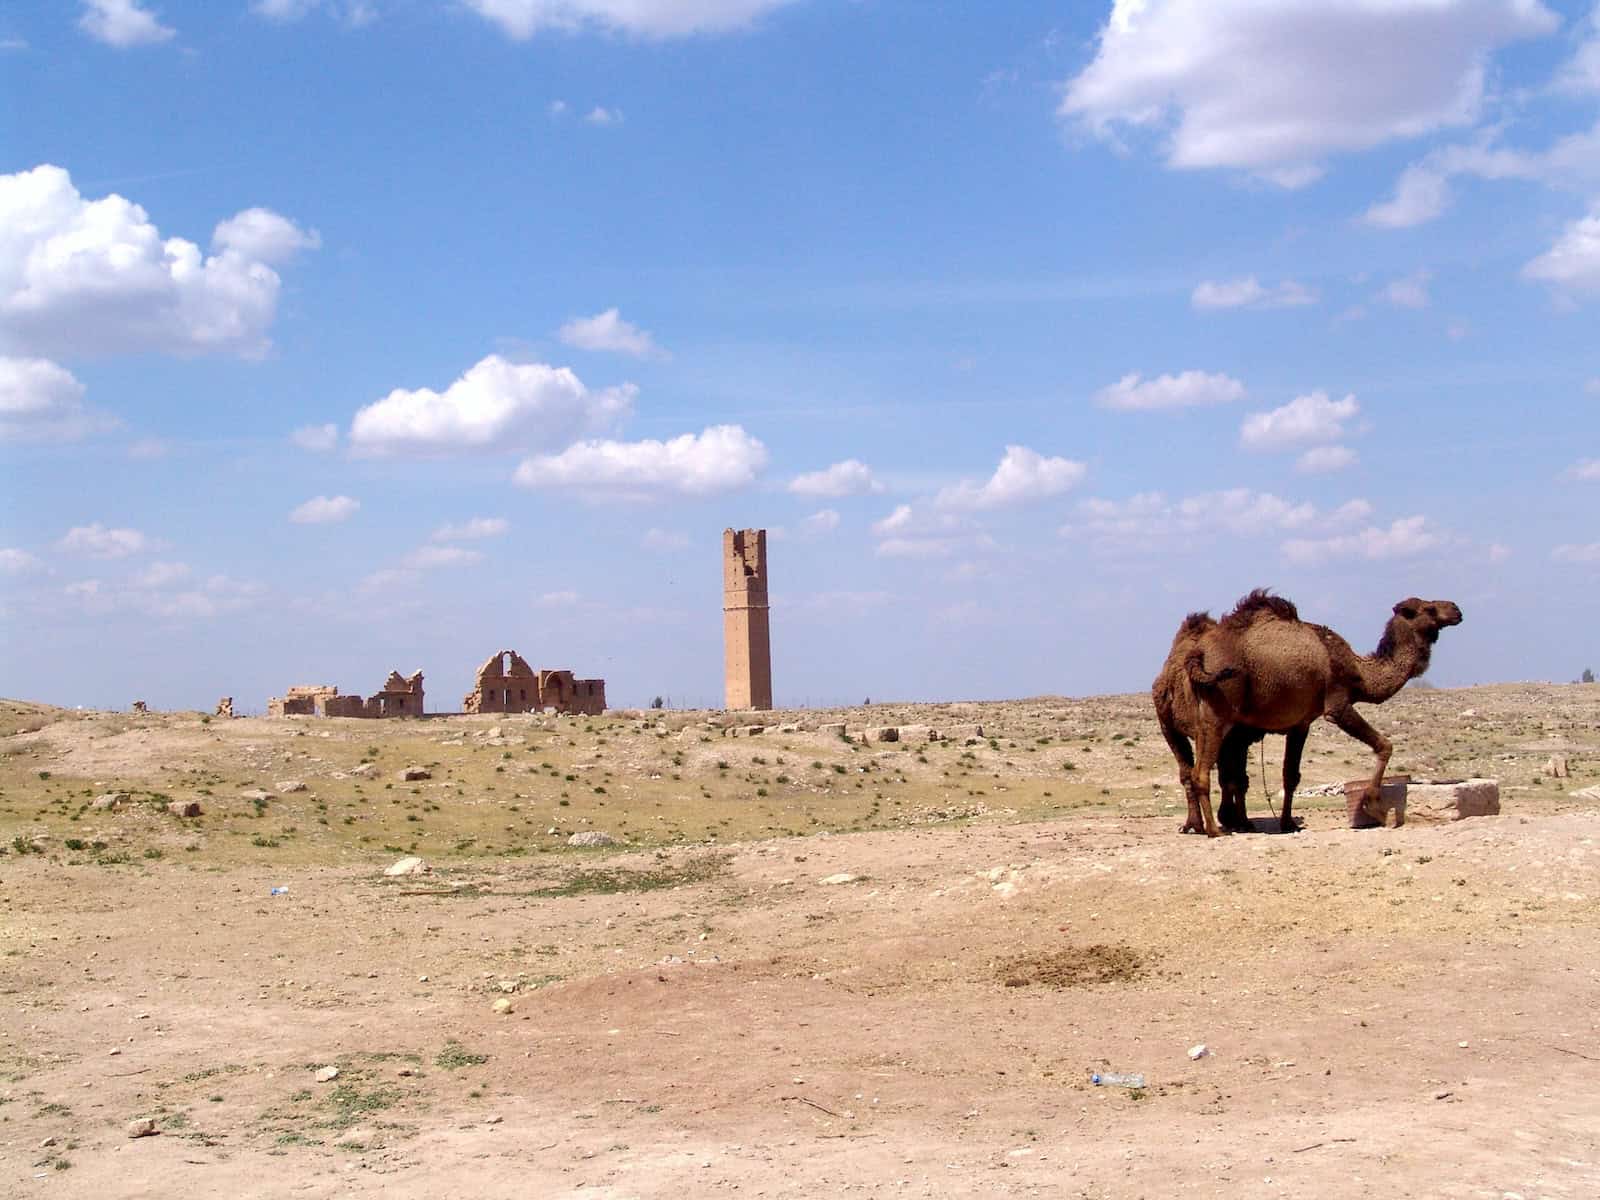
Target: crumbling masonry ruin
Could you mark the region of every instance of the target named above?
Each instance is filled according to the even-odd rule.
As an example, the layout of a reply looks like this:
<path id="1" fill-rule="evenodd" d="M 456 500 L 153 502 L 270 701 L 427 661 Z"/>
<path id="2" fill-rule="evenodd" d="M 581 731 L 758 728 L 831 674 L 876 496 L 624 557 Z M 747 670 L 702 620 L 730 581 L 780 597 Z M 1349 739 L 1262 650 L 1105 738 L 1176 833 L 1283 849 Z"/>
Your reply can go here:
<path id="1" fill-rule="evenodd" d="M 772 685 L 766 541 L 766 530 L 738 530 L 724 530 L 723 546 L 725 662 L 725 707 L 729 710 L 770 710 L 772 706 Z"/>
<path id="2" fill-rule="evenodd" d="M 496 653 L 478 669 L 475 689 L 463 699 L 463 709 L 468 713 L 524 713 L 548 709 L 563 713 L 601 714 L 606 707 L 604 679 L 576 679 L 570 670 L 534 670 L 516 651 L 504 650 Z"/>
<path id="3" fill-rule="evenodd" d="M 293 715 L 364 718 L 417 717 L 424 715 L 423 675 L 420 670 L 405 678 L 397 671 L 391 671 L 381 690 L 365 699 L 357 695 L 341 695 L 336 687 L 327 685 L 299 685 L 288 688 L 284 696 L 269 698 L 267 715 L 277 717 Z"/>

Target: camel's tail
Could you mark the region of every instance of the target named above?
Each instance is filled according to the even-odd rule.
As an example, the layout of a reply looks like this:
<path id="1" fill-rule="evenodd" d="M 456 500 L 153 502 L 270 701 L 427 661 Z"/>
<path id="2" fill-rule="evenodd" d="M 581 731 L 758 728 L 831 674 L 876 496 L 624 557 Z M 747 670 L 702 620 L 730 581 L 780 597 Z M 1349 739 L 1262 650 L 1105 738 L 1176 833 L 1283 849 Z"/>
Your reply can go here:
<path id="1" fill-rule="evenodd" d="M 1213 672 L 1206 669 L 1203 649 L 1197 648 L 1188 655 L 1185 661 L 1185 671 L 1193 685 L 1204 687 L 1210 687 L 1241 674 L 1235 665 L 1224 665 Z"/>

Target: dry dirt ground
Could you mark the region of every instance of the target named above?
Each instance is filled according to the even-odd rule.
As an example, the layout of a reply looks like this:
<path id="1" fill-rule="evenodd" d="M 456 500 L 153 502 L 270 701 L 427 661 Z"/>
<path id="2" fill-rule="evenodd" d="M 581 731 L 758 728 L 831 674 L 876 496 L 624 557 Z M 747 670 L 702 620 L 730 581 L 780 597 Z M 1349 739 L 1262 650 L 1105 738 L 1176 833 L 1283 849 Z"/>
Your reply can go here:
<path id="1" fill-rule="evenodd" d="M 1393 770 L 1502 780 L 1502 816 L 1352 832 L 1332 798 L 1306 798 L 1302 834 L 1184 838 L 1174 770 L 1142 696 L 770 715 L 760 738 L 726 737 L 701 714 L 366 722 L 79 713 L 8 701 L 0 709 L 0 1195 L 386 1197 L 997 1196 L 1595 1197 L 1600 1184 L 1600 802 L 1573 793 L 1600 783 L 1600 686 L 1509 686 L 1405 693 L 1371 715 L 1398 744 Z M 777 724 L 983 724 L 982 740 L 877 746 Z M 1308 755 L 1305 788 L 1363 774 L 1366 752 L 1332 729 L 1318 729 Z M 433 864 L 427 875 L 385 880 L 382 869 L 411 851 Z M 1140 1090 L 1093 1086 L 1095 1070 L 1143 1072 Z M 626 839 L 616 848 L 568 848 L 582 830 Z M 173 817 L 166 802 L 194 799 L 203 815 Z M 1568 756 L 1572 778 L 1546 777 L 1553 754 Z M 1254 756 L 1251 813 L 1266 814 Z M 134 1139 L 126 1127 L 144 1117 L 160 1132 Z"/>

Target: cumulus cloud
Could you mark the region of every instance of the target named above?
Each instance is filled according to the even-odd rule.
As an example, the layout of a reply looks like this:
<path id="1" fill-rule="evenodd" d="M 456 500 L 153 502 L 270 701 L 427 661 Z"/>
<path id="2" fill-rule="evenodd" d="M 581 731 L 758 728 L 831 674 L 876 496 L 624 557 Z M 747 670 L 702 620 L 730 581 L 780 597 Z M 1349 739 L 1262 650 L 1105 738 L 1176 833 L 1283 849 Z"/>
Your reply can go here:
<path id="1" fill-rule="evenodd" d="M 1316 303 L 1318 297 L 1315 291 L 1293 280 L 1284 280 L 1271 287 L 1263 286 L 1254 275 L 1227 281 L 1204 281 L 1197 285 L 1191 296 L 1191 304 L 1195 309 L 1203 311 L 1242 308 L 1268 309 L 1305 306 Z"/>
<path id="2" fill-rule="evenodd" d="M 1550 249 L 1527 264 L 1522 273 L 1527 278 L 1550 283 L 1562 289 L 1577 292 L 1600 292 L 1600 207 L 1596 207 L 1589 215 L 1570 223 Z"/>
<path id="3" fill-rule="evenodd" d="M 841 521 L 840 514 L 834 509 L 823 509 L 805 518 L 801 523 L 801 530 L 804 535 L 814 537 L 821 536 L 832 532 L 837 529 Z"/>
<path id="4" fill-rule="evenodd" d="M 1558 89 L 1565 92 L 1580 94 L 1600 94 L 1600 3 L 1596 3 L 1587 22 L 1588 29 L 1585 37 L 1573 55 L 1558 71 L 1555 82 Z"/>
<path id="5" fill-rule="evenodd" d="M 144 551 L 152 546 L 151 541 L 140 531 L 128 528 L 109 528 L 98 522 L 89 525 L 72 527 L 58 542 L 56 547 L 65 552 L 105 559 L 122 558 Z"/>
<path id="6" fill-rule="evenodd" d="M 1357 454 L 1349 447 L 1339 444 L 1315 447 L 1302 453 L 1297 460 L 1296 467 L 1301 473 L 1314 474 L 1329 473 L 1345 469 L 1355 464 L 1358 460 Z"/>
<path id="7" fill-rule="evenodd" d="M 0 572 L 11 574 L 20 574 L 36 570 L 40 565 L 38 558 L 27 551 L 17 548 L 0 548 Z"/>
<path id="8" fill-rule="evenodd" d="M 807 496 L 834 498 L 882 492 L 885 488 L 874 476 L 869 466 L 855 459 L 847 459 L 821 470 L 797 475 L 787 486 L 791 493 Z"/>
<path id="9" fill-rule="evenodd" d="M 1296 538 L 1284 541 L 1283 552 L 1290 561 L 1304 565 L 1315 565 L 1344 560 L 1378 561 L 1414 557 L 1441 544 L 1442 538 L 1430 528 L 1425 516 L 1418 515 L 1395 520 L 1386 528 L 1369 526 L 1355 533 L 1317 539 Z"/>
<path id="10" fill-rule="evenodd" d="M 158 44 L 172 39 L 176 32 L 173 28 L 163 25 L 151 11 L 142 7 L 137 0 L 83 0 L 79 26 L 91 38 L 119 49 Z"/>
<path id="11" fill-rule="evenodd" d="M 602 106 L 596 105 L 583 118 L 585 122 L 592 125 L 606 126 L 623 123 L 624 114 L 618 109 L 609 109 Z"/>
<path id="12" fill-rule="evenodd" d="M 291 440 L 296 446 L 314 453 L 325 453 L 334 450 L 338 443 L 339 432 L 337 426 L 331 423 L 301 427 L 293 431 L 290 436 Z"/>
<path id="13" fill-rule="evenodd" d="M 289 22 L 301 19 L 320 4 L 320 0 L 252 0 L 250 10 L 257 15 L 276 21 Z"/>
<path id="14" fill-rule="evenodd" d="M 656 39 L 702 34 L 725 33 L 745 27 L 764 14 L 784 6 L 794 0 L 651 0 L 647 4 L 634 0 L 465 0 L 466 4 L 515 40 L 526 40 L 545 29 L 573 33 L 589 29 Z"/>
<path id="15" fill-rule="evenodd" d="M 1405 169 L 1397 181 L 1393 197 L 1369 207 L 1363 218 L 1370 225 L 1386 229 L 1408 228 L 1433 220 L 1447 208 L 1451 199 L 1451 191 L 1445 173 L 1432 166 L 1412 165 Z"/>
<path id="16" fill-rule="evenodd" d="M 1600 481 L 1600 459 L 1585 459 L 1580 461 L 1571 468 L 1569 472 L 1572 478 L 1585 481 Z"/>
<path id="17" fill-rule="evenodd" d="M 145 588 L 164 588 L 188 578 L 193 573 L 188 564 L 180 562 L 155 562 L 136 574 L 133 578 L 134 585 Z"/>
<path id="18" fill-rule="evenodd" d="M 85 388 L 69 371 L 55 363 L 44 359 L 0 356 L 0 441 L 72 441 L 120 427 L 116 418 L 83 405 Z"/>
<path id="19" fill-rule="evenodd" d="M 968 479 L 938 492 L 936 502 L 939 506 L 956 509 L 984 510 L 1032 502 L 1058 495 L 1077 485 L 1087 471 L 1083 463 L 1059 457 L 1045 457 L 1024 446 L 1009 445 L 994 474 L 982 485 Z"/>
<path id="20" fill-rule="evenodd" d="M 1281 450 L 1303 445 L 1336 441 L 1345 436 L 1345 423 L 1357 415 L 1359 406 L 1353 394 L 1335 402 L 1322 390 L 1298 397 L 1280 408 L 1247 416 L 1241 427 L 1240 442 L 1247 449 L 1262 451 Z"/>
<path id="21" fill-rule="evenodd" d="M 501 536 L 509 529 L 509 523 L 505 518 L 493 517 L 474 517 L 465 522 L 457 524 L 446 524 L 435 531 L 432 535 L 433 541 L 455 541 L 478 540 Z"/>
<path id="22" fill-rule="evenodd" d="M 399 389 L 355 413 L 349 440 L 356 453 L 372 455 L 412 454 L 433 455 L 474 450 L 548 448 L 565 445 L 581 435 L 609 428 L 630 413 L 636 389 L 631 385 L 592 391 L 569 369 L 539 364 L 515 364 L 493 354 L 479 361 L 444 391 Z"/>
<path id="23" fill-rule="evenodd" d="M 1096 396 L 1096 402 L 1103 407 L 1119 410 L 1151 410 L 1212 405 L 1233 402 L 1245 396 L 1245 387 L 1241 382 L 1225 374 L 1190 370 L 1175 374 L 1165 374 L 1145 381 L 1138 372 L 1125 374 L 1118 382 L 1103 389 Z"/>
<path id="24" fill-rule="evenodd" d="M 209 257 L 184 238 L 163 236 L 141 207 L 115 194 L 91 201 L 76 191 L 68 172 L 51 164 L 0 177 L 0 348 L 43 354 L 157 350 L 181 353 L 229 352 L 255 356 L 268 349 L 267 331 L 274 319 L 282 280 L 272 266 L 299 249 L 317 245 L 317 236 L 264 209 L 251 209 L 217 225 Z"/>
<path id="25" fill-rule="evenodd" d="M 648 357 L 661 353 L 651 334 L 621 318 L 619 310 L 614 307 L 592 317 L 572 319 L 560 327 L 559 336 L 563 343 L 583 350 L 620 353 L 637 357 Z"/>
<path id="26" fill-rule="evenodd" d="M 360 507 L 360 501 L 345 495 L 330 497 L 319 495 L 297 506 L 289 515 L 290 522 L 305 524 L 337 523 L 349 519 Z"/>
<path id="27" fill-rule="evenodd" d="M 664 441 L 649 439 L 633 442 L 591 440 L 579 443 L 557 454 L 533 456 L 520 463 L 513 478 L 517 484 L 530 488 L 556 488 L 612 496 L 639 496 L 655 493 L 705 495 L 749 485 L 768 461 L 767 447 L 736 424 L 709 427 L 698 434 L 686 434 Z"/>
<path id="28" fill-rule="evenodd" d="M 1356 498 L 1325 514 L 1309 502 L 1298 502 L 1244 487 L 1198 494 L 1174 501 L 1159 492 L 1138 493 L 1121 501 L 1090 497 L 1076 504 L 1072 519 L 1059 529 L 1061 536 L 1087 540 L 1102 547 L 1123 550 L 1170 550 L 1174 541 L 1191 544 L 1198 538 L 1222 533 L 1243 538 L 1278 532 L 1324 532 L 1330 534 L 1369 518 L 1372 505 Z"/>
<path id="29" fill-rule="evenodd" d="M 1564 544 L 1556 546 L 1552 552 L 1552 557 L 1555 561 L 1574 564 L 1587 565 L 1600 564 L 1600 541 L 1586 544 Z"/>
<path id="30" fill-rule="evenodd" d="M 1128 134 L 1156 134 L 1171 168 L 1240 168 L 1285 186 L 1301 186 L 1317 178 L 1327 157 L 1476 122 L 1485 95 L 1489 56 L 1505 44 L 1554 32 L 1560 19 L 1538 0 L 1326 0 L 1316 4 L 1227 0 L 1115 0 L 1092 62 L 1068 84 L 1058 113 L 1093 134 L 1117 143 Z"/>
<path id="31" fill-rule="evenodd" d="M 1418 309 L 1427 308 L 1432 301 L 1427 288 L 1431 280 L 1431 271 L 1419 270 L 1410 275 L 1393 281 L 1386 285 L 1380 293 L 1379 298 L 1396 307 Z"/>

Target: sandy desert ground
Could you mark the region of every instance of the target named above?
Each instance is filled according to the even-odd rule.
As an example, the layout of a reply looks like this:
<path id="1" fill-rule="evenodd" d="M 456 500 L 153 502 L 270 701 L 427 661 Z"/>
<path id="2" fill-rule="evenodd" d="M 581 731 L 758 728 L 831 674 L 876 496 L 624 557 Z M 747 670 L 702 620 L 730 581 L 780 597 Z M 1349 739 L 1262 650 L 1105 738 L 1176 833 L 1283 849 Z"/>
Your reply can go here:
<path id="1" fill-rule="evenodd" d="M 1145 696 L 767 714 L 761 737 L 724 737 L 715 713 L 478 717 L 382 722 L 85 713 L 0 702 L 0 1194 L 20 1196 L 999 1196 L 1590 1197 L 1600 1191 L 1600 801 L 1576 793 L 1600 783 L 1600 686 L 1507 685 L 1461 690 L 1409 690 L 1370 715 L 1397 742 L 1393 771 L 1501 780 L 1501 816 L 1352 832 L 1337 797 L 1303 796 L 1301 834 L 1179 837 L 1183 803 Z M 1306 757 L 1306 790 L 1363 774 L 1366 750 L 1319 726 Z M 983 738 L 864 745 L 814 730 L 827 720 L 874 726 L 983 727 Z M 1144 1089 L 1094 1087 L 1095 1070 L 1143 1072 Z M 412 853 L 432 864 L 429 874 L 386 879 L 384 868 Z M 1260 766 L 1252 754 L 1251 814 L 1265 817 Z M 607 832 L 619 846 L 572 848 L 581 832 Z M 1559 753 L 1573 775 L 1552 780 L 1545 764 Z"/>

